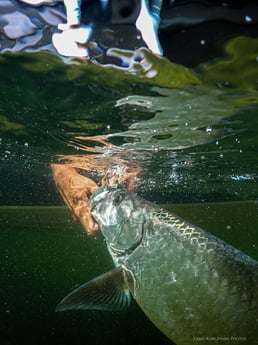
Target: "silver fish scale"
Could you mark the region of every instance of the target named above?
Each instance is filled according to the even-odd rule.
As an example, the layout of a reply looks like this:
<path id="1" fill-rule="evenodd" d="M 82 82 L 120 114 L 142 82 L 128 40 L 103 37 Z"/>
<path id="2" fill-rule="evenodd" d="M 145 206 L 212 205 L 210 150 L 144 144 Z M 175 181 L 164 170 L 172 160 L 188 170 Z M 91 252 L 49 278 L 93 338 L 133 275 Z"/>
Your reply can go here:
<path id="1" fill-rule="evenodd" d="M 258 266 L 256 262 L 241 252 L 199 228 L 191 225 L 177 217 L 162 210 L 153 212 L 144 226 L 144 234 L 142 242 L 123 264 L 127 271 L 131 272 L 132 277 L 130 289 L 139 305 L 157 327 L 177 344 L 192 344 L 195 337 L 223 337 L 232 343 L 231 337 L 247 337 L 248 345 L 255 341 L 253 335 L 258 333 Z M 224 339 L 223 344 L 228 343 Z"/>
<path id="2" fill-rule="evenodd" d="M 116 266 L 122 267 L 126 273 L 127 277 L 126 283 L 134 298 L 152 322 L 166 335 L 178 345 L 196 344 L 199 338 L 203 343 L 215 343 L 231 344 L 237 339 L 244 341 L 249 345 L 258 345 L 258 263 L 245 254 L 212 235 L 177 216 L 166 211 L 119 186 L 104 186 L 91 202 L 94 212 L 94 216 L 100 223 L 102 231 Z M 114 221 L 117 229 L 113 240 Z M 122 248 L 119 252 L 113 249 Z M 117 195 L 121 196 L 117 202 Z M 112 222 L 107 221 L 112 218 Z M 123 244 L 121 248 L 121 238 Z"/>

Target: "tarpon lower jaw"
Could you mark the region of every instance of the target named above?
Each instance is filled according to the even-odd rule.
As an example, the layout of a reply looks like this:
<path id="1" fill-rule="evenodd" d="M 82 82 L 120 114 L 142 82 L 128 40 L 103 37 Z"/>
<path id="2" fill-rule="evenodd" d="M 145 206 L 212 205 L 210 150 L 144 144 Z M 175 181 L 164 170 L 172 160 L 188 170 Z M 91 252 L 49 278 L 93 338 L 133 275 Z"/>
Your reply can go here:
<path id="1" fill-rule="evenodd" d="M 144 224 L 146 220 L 145 213 L 140 211 L 138 205 L 138 199 L 129 197 L 127 189 L 119 185 L 108 185 L 100 188 L 93 194 L 90 200 L 90 205 L 93 216 L 98 223 L 101 224 L 101 231 L 107 242 L 109 248 L 113 257 L 115 256 L 128 255 L 141 243 L 143 236 L 144 228 Z"/>

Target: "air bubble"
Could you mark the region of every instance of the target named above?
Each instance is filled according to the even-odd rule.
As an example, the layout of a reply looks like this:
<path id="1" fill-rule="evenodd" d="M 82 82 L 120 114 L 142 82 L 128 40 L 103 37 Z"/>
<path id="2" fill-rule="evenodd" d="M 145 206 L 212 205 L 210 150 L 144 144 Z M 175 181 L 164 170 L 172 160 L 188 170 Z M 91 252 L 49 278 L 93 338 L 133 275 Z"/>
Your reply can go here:
<path id="1" fill-rule="evenodd" d="M 158 71 L 153 69 L 154 70 L 150 70 L 146 73 L 146 77 L 149 78 L 154 78 L 158 73 Z"/>
<path id="2" fill-rule="evenodd" d="M 211 133 L 213 129 L 212 130 L 212 126 L 207 126 L 206 129 L 206 133 L 210 134 Z"/>
<path id="3" fill-rule="evenodd" d="M 252 20 L 253 20 L 251 16 L 246 15 L 245 17 L 245 21 L 248 23 L 252 22 Z"/>

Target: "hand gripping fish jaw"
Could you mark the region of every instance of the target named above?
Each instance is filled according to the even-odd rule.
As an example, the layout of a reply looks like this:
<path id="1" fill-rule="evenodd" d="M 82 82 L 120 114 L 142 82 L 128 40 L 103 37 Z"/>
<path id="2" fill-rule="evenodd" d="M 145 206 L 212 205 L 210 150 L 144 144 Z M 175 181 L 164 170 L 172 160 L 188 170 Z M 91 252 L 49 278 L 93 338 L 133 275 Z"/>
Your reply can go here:
<path id="1" fill-rule="evenodd" d="M 91 208 L 91 212 L 97 223 L 101 224 L 101 231 L 108 244 L 108 248 L 113 256 L 129 255 L 140 243 L 143 237 L 143 228 L 145 221 L 144 209 L 139 209 L 132 198 L 128 195 L 128 191 L 123 185 L 106 185 L 98 189 L 92 196 L 89 204 Z"/>

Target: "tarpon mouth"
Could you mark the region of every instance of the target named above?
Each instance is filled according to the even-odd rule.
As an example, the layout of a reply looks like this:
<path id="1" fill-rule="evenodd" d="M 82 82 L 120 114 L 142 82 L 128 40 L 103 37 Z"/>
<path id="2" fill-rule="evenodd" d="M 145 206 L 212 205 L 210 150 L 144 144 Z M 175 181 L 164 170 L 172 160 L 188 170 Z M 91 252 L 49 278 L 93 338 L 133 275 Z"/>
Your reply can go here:
<path id="1" fill-rule="evenodd" d="M 118 189 L 125 189 L 125 187 L 119 184 L 108 184 L 110 185 L 105 185 L 97 189 L 93 194 L 90 199 L 89 203 L 90 209 L 93 209 L 100 200 L 104 199 L 105 195 L 113 190 L 114 191 L 116 191 Z"/>

